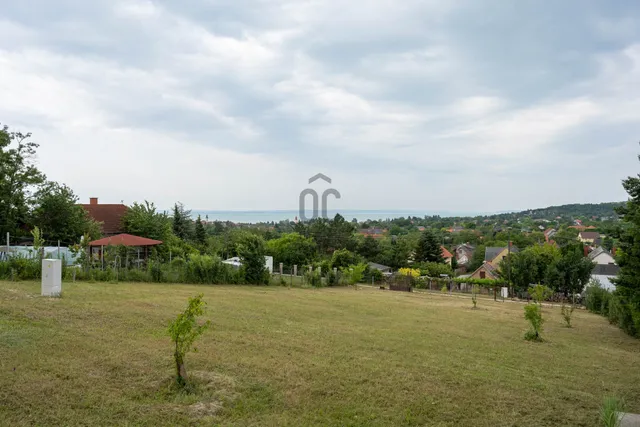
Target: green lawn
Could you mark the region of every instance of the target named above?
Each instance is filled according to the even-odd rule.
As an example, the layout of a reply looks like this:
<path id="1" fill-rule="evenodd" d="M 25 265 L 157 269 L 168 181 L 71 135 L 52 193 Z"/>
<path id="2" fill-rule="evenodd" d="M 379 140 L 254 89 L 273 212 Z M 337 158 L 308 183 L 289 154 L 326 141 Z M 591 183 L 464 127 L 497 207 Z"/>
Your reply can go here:
<path id="1" fill-rule="evenodd" d="M 471 299 L 435 294 L 409 294 L 373 289 L 289 289 L 282 287 L 203 286 L 137 284 L 64 283 L 62 299 L 40 298 L 38 283 L 0 282 L 0 425 L 139 425 L 374 426 L 429 425 L 452 426 L 596 426 L 599 407 L 605 394 L 623 396 L 632 412 L 640 412 L 640 341 L 630 338 L 603 318 L 581 311 L 575 312 L 574 329 L 563 328 L 559 308 L 544 308 L 546 343 L 530 343 L 523 340 L 526 325 L 521 304 L 481 299 L 478 310 L 471 310 Z M 187 297 L 204 292 L 212 327 L 201 339 L 198 352 L 187 357 L 187 368 L 194 384 L 192 394 L 178 393 L 172 388 L 173 363 L 165 324 L 186 306 Z"/>

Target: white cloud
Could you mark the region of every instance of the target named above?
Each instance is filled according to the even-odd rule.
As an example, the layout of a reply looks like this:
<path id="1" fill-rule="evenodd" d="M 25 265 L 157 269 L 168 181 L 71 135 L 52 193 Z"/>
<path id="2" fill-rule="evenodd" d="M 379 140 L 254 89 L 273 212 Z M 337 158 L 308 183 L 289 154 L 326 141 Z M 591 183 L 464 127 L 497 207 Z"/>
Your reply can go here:
<path id="1" fill-rule="evenodd" d="M 541 59 L 551 49 L 551 57 L 523 71 L 522 82 L 503 83 L 500 76 L 516 67 L 493 23 L 514 18 L 506 9 L 478 32 L 478 17 L 465 15 L 464 2 L 378 0 L 370 2 L 278 0 L 274 1 L 161 3 L 149 0 L 97 1 L 64 17 L 59 8 L 48 20 L 27 19 L 18 6 L 8 7 L 0 24 L 0 117 L 4 123 L 33 132 L 42 145 L 41 165 L 52 178 L 67 182 L 84 198 L 94 195 L 111 201 L 152 199 L 163 207 L 178 199 L 196 208 L 241 209 L 295 208 L 297 194 L 311 171 L 327 171 L 339 180 L 345 208 L 418 208 L 492 211 L 520 207 L 519 190 L 527 190 L 527 207 L 564 201 L 620 198 L 619 179 L 636 171 L 630 159 L 638 148 L 626 142 L 640 124 L 640 45 L 631 20 L 617 29 L 601 7 L 589 12 L 600 19 L 576 43 L 600 37 L 609 46 L 572 46 L 554 51 L 528 27 L 519 28 L 520 52 Z M 582 188 L 582 177 L 593 173 L 593 162 L 608 179 L 591 192 Z M 570 83 L 555 81 L 556 75 L 576 75 Z M 576 144 L 585 162 L 572 162 Z M 531 29 L 546 20 L 531 14 Z M 624 169 L 616 164 L 617 155 L 625 157 Z M 485 191 L 487 187 L 502 189 L 497 194 Z"/>

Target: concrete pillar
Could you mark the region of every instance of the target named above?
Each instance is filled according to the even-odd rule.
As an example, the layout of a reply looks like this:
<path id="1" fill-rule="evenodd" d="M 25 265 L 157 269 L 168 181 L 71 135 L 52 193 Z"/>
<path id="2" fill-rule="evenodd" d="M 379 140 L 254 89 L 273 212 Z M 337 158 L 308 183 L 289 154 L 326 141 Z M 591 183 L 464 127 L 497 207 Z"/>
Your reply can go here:
<path id="1" fill-rule="evenodd" d="M 296 276 L 297 276 L 297 265 L 294 265 L 293 268 L 293 275 Z"/>
<path id="2" fill-rule="evenodd" d="M 279 270 L 281 277 L 283 274 L 283 263 L 279 263 Z"/>

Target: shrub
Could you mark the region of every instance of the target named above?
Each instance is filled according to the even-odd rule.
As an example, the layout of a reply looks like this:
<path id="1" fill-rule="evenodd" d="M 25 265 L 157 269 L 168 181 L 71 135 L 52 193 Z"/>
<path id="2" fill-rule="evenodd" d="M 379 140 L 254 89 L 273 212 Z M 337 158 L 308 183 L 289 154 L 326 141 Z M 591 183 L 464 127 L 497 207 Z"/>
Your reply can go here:
<path id="1" fill-rule="evenodd" d="M 339 283 L 339 278 L 338 274 L 331 269 L 330 269 L 327 274 L 326 278 L 327 286 L 337 286 Z"/>
<path id="2" fill-rule="evenodd" d="M 342 269 L 342 272 L 348 284 L 354 286 L 357 290 L 357 284 L 363 280 L 365 270 L 366 270 L 368 264 L 361 263 L 356 265 L 351 265 L 348 267 Z"/>
<path id="3" fill-rule="evenodd" d="M 187 353 L 192 350 L 198 351 L 193 345 L 195 341 L 210 326 L 210 320 L 200 325 L 197 324 L 197 318 L 203 315 L 206 304 L 202 299 L 203 295 L 201 294 L 197 296 L 189 299 L 187 308 L 181 313 L 169 325 L 168 332 L 174 344 L 174 359 L 176 367 L 176 380 L 179 385 L 184 386 L 187 380 L 187 374 L 184 359 Z"/>
<path id="4" fill-rule="evenodd" d="M 307 271 L 305 274 L 305 278 L 308 284 L 309 283 L 311 286 L 316 287 L 321 287 L 322 285 L 322 281 L 320 273 L 316 270 L 311 270 L 313 271 Z"/>
<path id="5" fill-rule="evenodd" d="M 479 286 L 476 284 L 474 284 L 472 288 L 472 298 L 473 308 L 476 309 L 477 307 L 477 295 L 479 292 Z"/>
<path id="6" fill-rule="evenodd" d="M 530 322 L 531 329 L 525 333 L 525 339 L 531 341 L 542 341 L 541 333 L 543 330 L 542 326 L 544 321 L 542 317 L 542 312 L 540 306 L 537 304 L 528 304 L 524 307 L 525 313 L 525 319 Z"/>
<path id="7" fill-rule="evenodd" d="M 164 272 L 163 272 L 161 264 L 156 262 L 151 262 L 149 265 L 149 270 L 150 276 L 152 281 L 156 283 L 162 283 L 164 278 Z"/>
<path id="8" fill-rule="evenodd" d="M 443 285 L 441 289 L 442 294 L 443 293 L 447 293 L 448 291 L 448 289 L 446 285 Z"/>
<path id="9" fill-rule="evenodd" d="M 571 328 L 572 326 L 571 322 L 572 320 L 572 316 L 575 309 L 575 306 L 572 304 L 568 306 L 563 303 L 561 310 L 561 313 L 564 320 L 566 324 L 566 327 Z"/>

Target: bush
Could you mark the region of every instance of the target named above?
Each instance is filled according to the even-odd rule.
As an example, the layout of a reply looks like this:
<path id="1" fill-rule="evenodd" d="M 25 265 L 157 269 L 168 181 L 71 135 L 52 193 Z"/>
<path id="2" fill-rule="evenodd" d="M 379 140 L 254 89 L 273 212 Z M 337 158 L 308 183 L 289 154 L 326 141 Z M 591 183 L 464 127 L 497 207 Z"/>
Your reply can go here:
<path id="1" fill-rule="evenodd" d="M 331 269 L 330 269 L 327 274 L 326 279 L 327 286 L 331 286 L 330 287 L 339 285 L 339 276 L 337 272 L 335 272 Z"/>
<path id="2" fill-rule="evenodd" d="M 584 304 L 587 309 L 591 312 L 608 316 L 609 312 L 609 304 L 612 294 L 601 286 L 601 284 L 597 281 L 592 281 L 585 291 Z"/>
<path id="3" fill-rule="evenodd" d="M 543 330 L 542 326 L 544 321 L 542 317 L 542 310 L 538 304 L 528 304 L 524 307 L 525 313 L 525 319 L 530 322 L 531 329 L 525 333 L 525 339 L 531 341 L 542 341 L 541 333 Z"/>
<path id="4" fill-rule="evenodd" d="M 575 307 L 572 303 L 569 307 L 563 303 L 561 310 L 561 313 L 565 322 L 567 327 L 570 328 L 572 327 L 571 320 L 572 322 L 572 316 L 575 309 Z"/>
<path id="5" fill-rule="evenodd" d="M 316 287 L 321 287 L 322 285 L 322 281 L 320 273 L 316 270 L 311 270 L 313 271 L 307 271 L 305 274 L 305 278 L 308 284 L 309 283 L 311 286 Z"/>
<path id="6" fill-rule="evenodd" d="M 441 289 L 441 293 L 447 293 L 448 291 L 448 289 L 446 285 L 443 285 Z"/>

